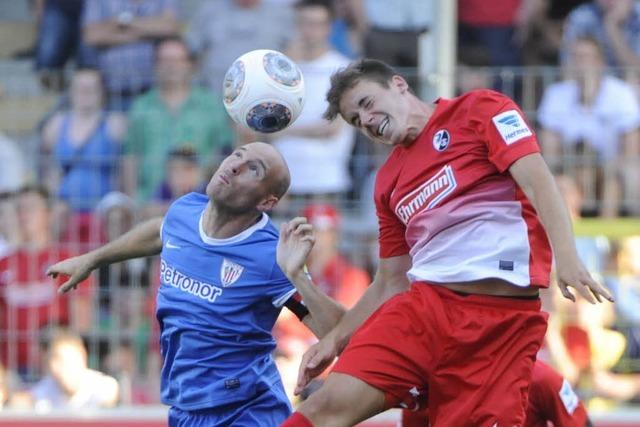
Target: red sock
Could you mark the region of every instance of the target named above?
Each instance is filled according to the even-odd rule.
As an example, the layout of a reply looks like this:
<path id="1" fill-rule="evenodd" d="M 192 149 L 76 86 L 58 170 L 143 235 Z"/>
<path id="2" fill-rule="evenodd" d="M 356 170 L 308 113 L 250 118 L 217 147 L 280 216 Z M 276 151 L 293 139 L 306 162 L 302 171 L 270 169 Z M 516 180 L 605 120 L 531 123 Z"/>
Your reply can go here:
<path id="1" fill-rule="evenodd" d="M 299 412 L 295 412 L 279 427 L 314 427 L 312 423 L 304 415 Z"/>

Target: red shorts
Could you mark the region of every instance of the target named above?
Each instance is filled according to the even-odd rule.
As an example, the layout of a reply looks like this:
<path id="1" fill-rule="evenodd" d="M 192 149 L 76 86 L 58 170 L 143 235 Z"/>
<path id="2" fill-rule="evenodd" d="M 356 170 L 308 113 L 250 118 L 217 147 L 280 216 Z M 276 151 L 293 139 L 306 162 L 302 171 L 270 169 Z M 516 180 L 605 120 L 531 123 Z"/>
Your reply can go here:
<path id="1" fill-rule="evenodd" d="M 458 294 L 440 286 L 415 282 L 409 291 L 395 296 L 376 311 L 355 333 L 332 370 L 353 376 L 384 392 L 386 406 L 420 410 L 428 402 L 431 427 L 470 426 L 522 426 L 524 422 L 528 387 L 534 362 L 546 330 L 547 314 L 540 311 L 540 300 Z"/>

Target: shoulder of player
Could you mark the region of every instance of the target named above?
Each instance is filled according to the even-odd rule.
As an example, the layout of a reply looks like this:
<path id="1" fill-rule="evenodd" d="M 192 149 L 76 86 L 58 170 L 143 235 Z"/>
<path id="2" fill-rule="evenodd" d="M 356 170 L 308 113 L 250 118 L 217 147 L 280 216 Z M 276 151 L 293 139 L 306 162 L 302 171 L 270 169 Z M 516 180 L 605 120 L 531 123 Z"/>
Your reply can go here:
<path id="1" fill-rule="evenodd" d="M 199 212 L 205 208 L 209 198 L 203 194 L 195 192 L 191 192 L 176 199 L 170 204 L 165 215 L 165 221 L 175 215 L 183 215 L 179 212 L 183 212 L 186 210 L 195 210 Z"/>
<path id="2" fill-rule="evenodd" d="M 491 89 L 476 89 L 461 95 L 457 98 L 460 102 L 480 103 L 495 102 L 502 103 L 512 101 L 509 97 L 501 93 Z"/>

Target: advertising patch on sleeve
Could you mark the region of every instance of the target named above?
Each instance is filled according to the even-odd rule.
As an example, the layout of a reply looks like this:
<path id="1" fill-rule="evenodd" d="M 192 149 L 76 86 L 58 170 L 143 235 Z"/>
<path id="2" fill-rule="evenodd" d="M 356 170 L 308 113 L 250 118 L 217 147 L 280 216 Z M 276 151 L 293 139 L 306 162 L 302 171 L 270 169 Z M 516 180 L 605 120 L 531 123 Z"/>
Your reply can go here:
<path id="1" fill-rule="evenodd" d="M 532 135 L 532 132 L 527 125 L 520 113 L 515 110 L 510 110 L 501 113 L 493 117 L 492 120 L 505 143 L 509 145 L 519 140 Z"/>

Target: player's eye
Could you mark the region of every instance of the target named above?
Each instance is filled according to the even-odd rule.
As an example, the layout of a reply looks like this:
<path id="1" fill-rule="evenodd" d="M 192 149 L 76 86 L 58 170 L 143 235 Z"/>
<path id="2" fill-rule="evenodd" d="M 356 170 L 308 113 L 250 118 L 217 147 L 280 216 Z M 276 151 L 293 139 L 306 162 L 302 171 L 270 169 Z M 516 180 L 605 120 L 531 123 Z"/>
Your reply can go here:
<path id="1" fill-rule="evenodd" d="M 258 166 L 254 164 L 250 164 L 249 167 L 249 168 L 256 176 L 259 175 L 259 170 Z"/>

